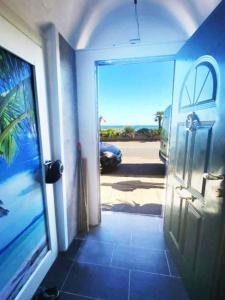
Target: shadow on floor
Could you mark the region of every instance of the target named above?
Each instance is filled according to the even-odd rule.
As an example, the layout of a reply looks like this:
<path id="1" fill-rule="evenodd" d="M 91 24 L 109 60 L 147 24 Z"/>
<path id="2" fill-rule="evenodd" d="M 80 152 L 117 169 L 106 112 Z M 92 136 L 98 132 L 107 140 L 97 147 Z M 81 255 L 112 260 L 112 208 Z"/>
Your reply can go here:
<path id="1" fill-rule="evenodd" d="M 113 183 L 102 183 L 101 186 L 108 186 L 120 191 L 133 191 L 137 189 L 164 189 L 165 187 L 164 183 L 142 182 L 144 181 L 136 180 L 131 180 L 129 181 L 121 181 Z"/>
<path id="2" fill-rule="evenodd" d="M 131 177 L 135 176 L 148 177 L 153 177 L 151 176 L 158 177 L 156 176 L 164 177 L 166 173 L 166 169 L 164 164 L 158 163 L 147 163 L 135 164 L 127 163 L 123 163 L 116 169 L 115 169 L 109 173 L 104 173 L 104 176 L 124 176 Z"/>
<path id="3" fill-rule="evenodd" d="M 121 212 L 138 214 L 151 215 L 161 216 L 162 212 L 162 205 L 160 204 L 155 204 L 153 203 L 141 205 L 133 201 L 132 203 L 128 203 L 110 204 L 102 204 L 102 210 L 105 211 Z"/>

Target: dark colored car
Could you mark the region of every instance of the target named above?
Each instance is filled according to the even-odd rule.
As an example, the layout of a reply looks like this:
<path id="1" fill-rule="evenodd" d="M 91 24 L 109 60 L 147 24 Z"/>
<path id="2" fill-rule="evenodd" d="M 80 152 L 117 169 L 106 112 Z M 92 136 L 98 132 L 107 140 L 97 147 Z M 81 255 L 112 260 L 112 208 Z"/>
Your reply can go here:
<path id="1" fill-rule="evenodd" d="M 102 171 L 106 171 L 110 170 L 114 168 L 120 164 L 122 159 L 122 153 L 120 149 L 113 145 L 107 143 L 101 142 L 100 143 L 100 166 Z"/>

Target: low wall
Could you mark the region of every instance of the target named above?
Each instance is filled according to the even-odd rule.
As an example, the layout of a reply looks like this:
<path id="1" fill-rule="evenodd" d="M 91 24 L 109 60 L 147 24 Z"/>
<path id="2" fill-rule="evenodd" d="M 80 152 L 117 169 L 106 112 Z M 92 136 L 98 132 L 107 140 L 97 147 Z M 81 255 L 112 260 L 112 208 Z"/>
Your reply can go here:
<path id="1" fill-rule="evenodd" d="M 158 141 L 160 140 L 160 136 L 146 137 L 148 136 L 143 136 L 127 137 L 119 136 L 117 137 L 100 137 L 100 140 L 104 142 L 108 142 L 125 141 Z"/>

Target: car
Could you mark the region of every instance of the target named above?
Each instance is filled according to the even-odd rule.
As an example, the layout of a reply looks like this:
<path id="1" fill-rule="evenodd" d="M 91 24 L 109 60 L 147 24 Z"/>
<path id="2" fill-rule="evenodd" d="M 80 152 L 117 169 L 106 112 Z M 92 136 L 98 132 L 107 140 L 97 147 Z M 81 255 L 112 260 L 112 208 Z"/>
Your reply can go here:
<path id="1" fill-rule="evenodd" d="M 166 165 L 168 164 L 169 150 L 169 141 L 170 129 L 171 117 L 172 109 L 172 105 L 169 105 L 164 112 L 162 126 L 160 137 L 160 145 L 159 156 L 161 161 Z"/>
<path id="2" fill-rule="evenodd" d="M 121 163 L 122 159 L 122 154 L 121 150 L 117 147 L 111 144 L 106 143 L 104 142 L 100 142 L 100 167 L 102 172 L 111 170 L 118 166 Z"/>

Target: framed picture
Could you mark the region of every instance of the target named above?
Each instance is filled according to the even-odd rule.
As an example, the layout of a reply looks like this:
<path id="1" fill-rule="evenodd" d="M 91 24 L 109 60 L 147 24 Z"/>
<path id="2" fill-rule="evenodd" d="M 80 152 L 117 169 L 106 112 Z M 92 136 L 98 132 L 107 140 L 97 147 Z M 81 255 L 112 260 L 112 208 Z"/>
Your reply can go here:
<path id="1" fill-rule="evenodd" d="M 43 156 L 41 144 L 41 119 L 39 118 L 40 102 L 38 102 L 38 79 L 36 66 L 6 49 L 0 46 L 0 237 L 0 299 L 14 299 L 24 291 L 29 291 L 23 295 L 32 295 L 33 286 L 31 282 L 33 276 L 37 286 L 56 256 L 56 241 L 54 228 L 55 224 L 54 215 L 49 216 L 48 195 L 45 186 L 43 163 Z M 45 261 L 46 267 L 42 270 L 38 270 L 40 266 Z M 39 64 L 41 57 L 33 54 Z M 46 114 L 46 110 L 41 112 Z"/>

